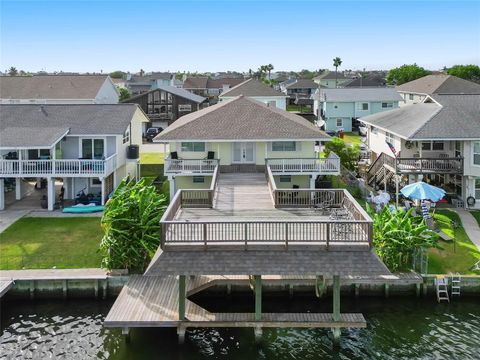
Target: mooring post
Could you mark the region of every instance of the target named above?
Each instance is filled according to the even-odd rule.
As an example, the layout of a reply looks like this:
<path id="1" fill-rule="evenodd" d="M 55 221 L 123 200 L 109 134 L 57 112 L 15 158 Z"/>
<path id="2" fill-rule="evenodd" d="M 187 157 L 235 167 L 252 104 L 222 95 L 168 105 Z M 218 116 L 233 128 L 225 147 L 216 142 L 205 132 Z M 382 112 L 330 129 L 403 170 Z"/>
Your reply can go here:
<path id="1" fill-rule="evenodd" d="M 178 303 L 179 320 L 185 320 L 185 309 L 186 289 L 186 276 L 184 275 L 179 275 L 179 305 Z"/>
<path id="2" fill-rule="evenodd" d="M 122 335 L 124 336 L 125 340 L 125 342 L 129 343 L 130 341 L 130 329 L 129 327 L 126 327 L 122 328 Z"/>
<path id="3" fill-rule="evenodd" d="M 30 300 L 33 300 L 35 296 L 35 280 L 31 280 L 30 283 L 29 290 Z"/>
<path id="4" fill-rule="evenodd" d="M 389 285 L 390 284 L 386 283 L 384 285 L 384 290 L 385 298 L 388 298 L 389 296 Z"/>
<path id="5" fill-rule="evenodd" d="M 68 284 L 66 279 L 65 278 L 62 282 L 62 286 L 63 298 L 66 299 L 67 299 L 68 293 Z"/>
<path id="6" fill-rule="evenodd" d="M 339 275 L 334 275 L 333 278 L 333 312 L 332 316 L 334 322 L 338 322 L 341 320 L 340 309 L 340 279 Z M 332 329 L 334 342 L 336 344 L 339 342 L 341 333 L 341 329 L 339 327 L 335 327 Z"/>
<path id="7" fill-rule="evenodd" d="M 356 283 L 354 285 L 355 296 L 357 299 L 360 295 L 360 284 Z"/>
<path id="8" fill-rule="evenodd" d="M 255 294 L 255 321 L 260 321 L 262 317 L 262 288 L 261 275 L 254 275 L 254 280 L 255 290 L 254 288 Z"/>
<path id="9" fill-rule="evenodd" d="M 108 283 L 108 278 L 103 281 L 103 291 L 102 298 L 104 301 L 107 297 Z"/>
<path id="10" fill-rule="evenodd" d="M 177 327 L 178 343 L 180 344 L 184 344 L 185 338 L 186 328 L 184 326 L 180 325 Z"/>
<path id="11" fill-rule="evenodd" d="M 97 278 L 95 281 L 94 279 L 94 295 L 97 300 L 98 298 L 99 282 L 99 281 Z"/>
<path id="12" fill-rule="evenodd" d="M 421 285 L 422 284 L 418 283 L 416 285 L 416 297 L 420 297 L 421 289 Z"/>

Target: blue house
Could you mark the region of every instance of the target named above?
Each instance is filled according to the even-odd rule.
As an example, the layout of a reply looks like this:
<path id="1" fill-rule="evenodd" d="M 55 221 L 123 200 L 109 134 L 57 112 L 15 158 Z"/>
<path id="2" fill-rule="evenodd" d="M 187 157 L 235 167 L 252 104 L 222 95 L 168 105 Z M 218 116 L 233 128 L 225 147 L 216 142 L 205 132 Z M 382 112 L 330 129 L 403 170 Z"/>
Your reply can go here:
<path id="1" fill-rule="evenodd" d="M 336 89 L 321 89 L 311 96 L 314 101 L 314 111 L 319 120 L 325 121 L 325 131 L 344 131 L 349 132 L 356 127 L 357 119 L 364 116 L 396 108 L 399 106 L 399 101 L 403 100 L 396 90 L 392 88 L 340 88 Z"/>

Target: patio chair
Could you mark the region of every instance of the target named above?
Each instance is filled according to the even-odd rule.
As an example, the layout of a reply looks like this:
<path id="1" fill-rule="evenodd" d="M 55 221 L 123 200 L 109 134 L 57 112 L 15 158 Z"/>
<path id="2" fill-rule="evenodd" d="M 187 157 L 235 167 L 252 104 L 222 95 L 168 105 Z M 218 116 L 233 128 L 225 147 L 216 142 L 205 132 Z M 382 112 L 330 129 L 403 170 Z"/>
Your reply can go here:
<path id="1" fill-rule="evenodd" d="M 328 215 L 330 212 L 331 208 L 332 208 L 335 197 L 334 193 L 330 191 L 327 191 L 325 195 L 325 196 L 318 195 L 314 198 L 313 203 L 313 207 L 315 211 L 318 210 L 322 211 L 323 216 L 324 215 Z"/>
<path id="2" fill-rule="evenodd" d="M 170 158 L 173 160 L 179 160 L 178 153 L 177 151 L 174 151 L 170 153 Z"/>
<path id="3" fill-rule="evenodd" d="M 207 156 L 207 160 L 214 160 L 215 158 L 215 152 L 213 151 L 208 151 Z"/>

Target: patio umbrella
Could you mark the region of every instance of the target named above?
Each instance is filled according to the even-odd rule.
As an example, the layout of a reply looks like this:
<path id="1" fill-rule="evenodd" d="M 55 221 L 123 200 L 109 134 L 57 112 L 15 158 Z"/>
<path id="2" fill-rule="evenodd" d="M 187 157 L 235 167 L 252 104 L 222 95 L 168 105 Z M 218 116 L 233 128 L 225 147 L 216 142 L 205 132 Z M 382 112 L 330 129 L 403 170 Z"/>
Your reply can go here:
<path id="1" fill-rule="evenodd" d="M 428 184 L 424 182 L 417 182 L 412 184 L 408 185 L 401 189 L 401 193 L 405 196 L 411 199 L 418 200 L 430 200 L 436 202 L 443 198 L 445 195 L 445 191 L 442 189 Z"/>

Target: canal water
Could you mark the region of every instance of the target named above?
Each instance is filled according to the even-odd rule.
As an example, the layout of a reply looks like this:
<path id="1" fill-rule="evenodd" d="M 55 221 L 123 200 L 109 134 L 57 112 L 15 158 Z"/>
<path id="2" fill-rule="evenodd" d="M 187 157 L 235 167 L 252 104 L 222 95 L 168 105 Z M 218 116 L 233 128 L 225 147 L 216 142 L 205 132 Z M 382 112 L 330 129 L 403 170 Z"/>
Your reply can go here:
<path id="1" fill-rule="evenodd" d="M 274 360 L 295 359 L 480 359 L 480 298 L 463 298 L 448 304 L 437 304 L 434 299 L 398 298 L 362 298 L 358 299 L 343 299 L 342 310 L 363 312 L 368 322 L 368 328 L 343 330 L 340 346 L 336 348 L 332 346 L 330 332 L 325 329 L 265 329 L 261 343 L 256 345 L 252 329 L 197 329 L 187 332 L 186 345 L 177 345 L 175 329 L 136 329 L 132 331 L 130 344 L 126 344 L 118 329 L 104 329 L 102 323 L 113 301 L 72 300 L 4 301 L 2 305 L 2 325 L 3 333 L 0 339 L 0 359 L 176 359 L 181 360 L 204 359 L 270 359 Z M 319 300 L 313 297 L 295 296 L 291 301 L 272 296 L 264 298 L 265 311 L 298 311 L 305 309 L 322 312 L 331 310 L 329 299 Z M 227 301 L 204 296 L 195 300 L 211 310 L 247 310 L 253 306 L 252 297 L 230 296 Z"/>

